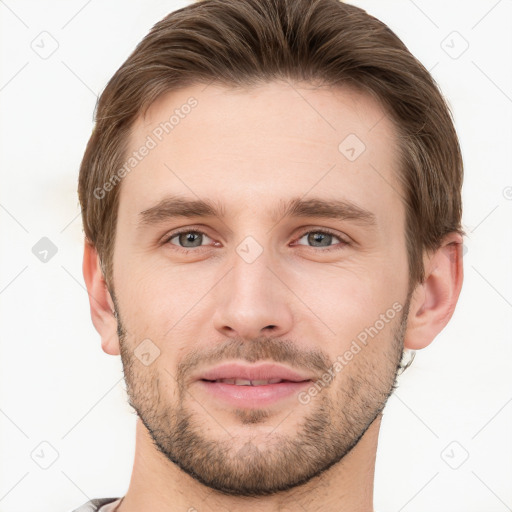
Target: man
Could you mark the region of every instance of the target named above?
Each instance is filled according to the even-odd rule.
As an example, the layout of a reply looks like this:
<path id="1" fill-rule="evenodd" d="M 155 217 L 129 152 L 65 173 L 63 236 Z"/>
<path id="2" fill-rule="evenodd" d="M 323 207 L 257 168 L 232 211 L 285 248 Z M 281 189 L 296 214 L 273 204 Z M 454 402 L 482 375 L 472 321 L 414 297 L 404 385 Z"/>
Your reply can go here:
<path id="1" fill-rule="evenodd" d="M 130 403 L 137 413 L 136 452 L 130 485 L 124 497 L 93 500 L 79 509 L 106 512 L 165 511 L 373 511 L 373 482 L 378 436 L 383 410 L 402 368 L 403 351 L 420 349 L 430 344 L 452 316 L 463 283 L 461 212 L 462 159 L 450 112 L 430 75 L 385 25 L 356 7 L 332 0 L 204 0 L 172 13 L 155 26 L 109 82 L 98 103 L 95 126 L 80 169 L 79 191 L 86 237 L 83 268 L 94 323 L 106 354 L 121 355 Z"/>

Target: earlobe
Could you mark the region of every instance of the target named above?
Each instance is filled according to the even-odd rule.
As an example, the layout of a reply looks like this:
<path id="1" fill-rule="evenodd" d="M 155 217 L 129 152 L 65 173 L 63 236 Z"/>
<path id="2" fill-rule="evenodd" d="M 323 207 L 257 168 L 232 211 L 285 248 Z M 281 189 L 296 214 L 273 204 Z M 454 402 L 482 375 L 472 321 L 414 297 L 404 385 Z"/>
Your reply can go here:
<path id="1" fill-rule="evenodd" d="M 440 248 L 425 260 L 425 278 L 423 283 L 417 285 L 412 296 L 410 305 L 406 332 L 404 339 L 404 348 L 416 350 L 424 348 L 429 345 L 447 324 L 454 312 L 462 286 L 463 278 L 462 245 L 462 236 L 457 233 L 451 233 L 445 237 Z"/>
<path id="2" fill-rule="evenodd" d="M 111 355 L 120 355 L 118 335 L 117 334 L 117 320 L 114 314 L 114 305 L 104 278 L 99 259 L 96 249 L 86 240 L 84 246 L 83 273 L 89 297 L 90 308 L 92 321 L 96 329 L 101 337 L 102 347 L 105 352 Z"/>

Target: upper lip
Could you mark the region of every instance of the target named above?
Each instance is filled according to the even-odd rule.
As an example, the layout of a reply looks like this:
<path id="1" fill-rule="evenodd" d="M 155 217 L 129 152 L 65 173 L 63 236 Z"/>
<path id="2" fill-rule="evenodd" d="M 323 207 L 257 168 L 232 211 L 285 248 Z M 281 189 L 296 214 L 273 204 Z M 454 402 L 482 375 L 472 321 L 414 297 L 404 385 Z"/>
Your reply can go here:
<path id="1" fill-rule="evenodd" d="M 228 379 L 265 380 L 278 379 L 296 382 L 308 381 L 313 379 L 313 377 L 298 372 L 284 366 L 277 364 L 272 364 L 246 365 L 238 363 L 226 363 L 202 372 L 197 378 L 197 380 L 208 380 L 213 381 L 221 379 Z"/>

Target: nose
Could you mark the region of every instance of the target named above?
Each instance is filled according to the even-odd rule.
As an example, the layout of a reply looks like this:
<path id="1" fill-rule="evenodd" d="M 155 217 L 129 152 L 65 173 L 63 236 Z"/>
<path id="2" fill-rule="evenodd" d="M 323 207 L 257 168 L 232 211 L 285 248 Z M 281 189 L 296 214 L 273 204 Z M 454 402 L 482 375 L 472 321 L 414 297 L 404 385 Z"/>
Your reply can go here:
<path id="1" fill-rule="evenodd" d="M 277 337 L 285 335 L 292 327 L 293 317 L 291 307 L 293 303 L 291 299 L 292 293 L 283 281 L 276 266 L 271 264 L 264 250 L 261 255 L 250 264 L 235 253 L 233 267 L 217 286 L 216 295 L 217 306 L 213 318 L 215 328 L 225 336 L 240 338 L 251 340 L 261 336 Z"/>

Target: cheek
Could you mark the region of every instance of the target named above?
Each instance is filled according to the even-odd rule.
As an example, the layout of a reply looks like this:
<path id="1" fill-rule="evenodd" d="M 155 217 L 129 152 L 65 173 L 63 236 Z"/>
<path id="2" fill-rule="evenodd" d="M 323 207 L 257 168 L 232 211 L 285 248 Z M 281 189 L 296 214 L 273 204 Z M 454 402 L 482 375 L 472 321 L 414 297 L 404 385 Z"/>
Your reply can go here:
<path id="1" fill-rule="evenodd" d="M 406 295 L 406 275 L 401 276 L 392 265 L 387 265 L 383 258 L 366 259 L 365 264 L 351 264 L 322 266 L 303 265 L 290 275 L 288 281 L 296 296 L 302 300 L 303 304 L 294 301 L 306 317 L 311 317 L 311 321 L 315 324 L 320 320 L 331 330 L 324 329 L 324 335 L 329 333 L 339 340 L 350 339 L 366 327 L 372 324 L 396 302 L 401 302 Z"/>
<path id="2" fill-rule="evenodd" d="M 159 369 L 164 382 L 168 380 L 171 387 L 176 383 L 166 371 L 172 372 L 179 360 L 199 343 L 211 335 L 212 327 L 207 325 L 207 319 L 212 317 L 213 299 L 208 297 L 216 280 L 212 270 L 192 270 L 191 266 L 149 265 L 145 262 L 134 261 L 124 267 L 131 270 L 123 275 L 119 271 L 119 307 L 133 346 L 148 338 L 156 344 L 160 352 L 160 356 L 154 363 L 163 367 Z"/>

